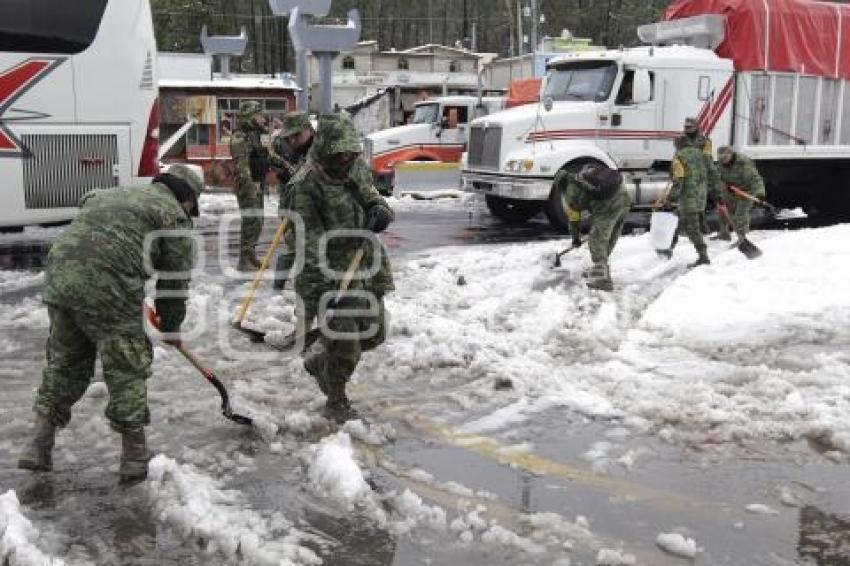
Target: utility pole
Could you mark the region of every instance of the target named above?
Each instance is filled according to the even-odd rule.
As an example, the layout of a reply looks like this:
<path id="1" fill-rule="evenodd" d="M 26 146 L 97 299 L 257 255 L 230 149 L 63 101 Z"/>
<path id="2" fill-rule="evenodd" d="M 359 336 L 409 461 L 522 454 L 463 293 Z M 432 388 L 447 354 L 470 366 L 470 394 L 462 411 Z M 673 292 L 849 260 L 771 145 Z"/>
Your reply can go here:
<path id="1" fill-rule="evenodd" d="M 467 0 L 463 0 L 463 12 L 462 35 L 462 44 L 465 48 L 468 46 L 467 42 L 470 38 L 469 33 L 469 25 L 467 5 Z"/>
<path id="2" fill-rule="evenodd" d="M 531 10 L 530 48 L 532 53 L 536 52 L 538 45 L 538 32 L 539 20 L 537 0 L 530 0 Z"/>
<path id="3" fill-rule="evenodd" d="M 257 20 L 256 21 L 255 5 L 253 0 L 251 2 L 251 6 L 252 32 L 251 37 L 253 56 L 253 72 L 255 73 L 259 72 L 258 45 Z"/>
<path id="4" fill-rule="evenodd" d="M 428 0 L 428 8 L 429 30 L 429 45 L 434 43 L 433 31 L 434 31 L 433 19 L 432 4 L 433 0 Z"/>
<path id="5" fill-rule="evenodd" d="M 521 0 L 516 0 L 516 4 L 517 30 L 517 34 L 518 56 L 524 55 L 524 41 L 522 21 L 522 11 Z"/>

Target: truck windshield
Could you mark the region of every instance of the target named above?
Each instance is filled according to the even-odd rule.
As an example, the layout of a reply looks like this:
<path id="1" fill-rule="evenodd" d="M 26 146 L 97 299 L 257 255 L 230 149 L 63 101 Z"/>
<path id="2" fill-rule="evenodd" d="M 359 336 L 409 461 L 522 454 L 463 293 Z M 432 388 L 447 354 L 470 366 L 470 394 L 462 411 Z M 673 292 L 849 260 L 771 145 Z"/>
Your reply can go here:
<path id="1" fill-rule="evenodd" d="M 413 121 L 413 123 L 419 124 L 436 122 L 439 115 L 439 105 L 435 102 L 430 104 L 421 104 L 416 106 Z"/>
<path id="2" fill-rule="evenodd" d="M 574 62 L 549 68 L 544 95 L 550 97 L 556 101 L 593 101 L 600 102 L 608 99 L 612 86 L 617 75 L 617 64 L 611 61 L 589 61 L 585 62 Z"/>

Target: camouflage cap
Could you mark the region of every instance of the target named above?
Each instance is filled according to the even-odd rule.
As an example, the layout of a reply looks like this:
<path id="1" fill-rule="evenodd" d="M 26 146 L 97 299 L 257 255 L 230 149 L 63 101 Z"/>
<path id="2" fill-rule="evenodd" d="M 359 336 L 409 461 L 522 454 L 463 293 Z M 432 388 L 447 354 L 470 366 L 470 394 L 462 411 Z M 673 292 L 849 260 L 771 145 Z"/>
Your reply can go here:
<path id="1" fill-rule="evenodd" d="M 312 127 L 311 123 L 307 114 L 300 112 L 289 112 L 283 116 L 283 125 L 280 135 L 285 138 L 296 134 L 305 129 Z"/>
<path id="2" fill-rule="evenodd" d="M 346 152 L 352 152 L 357 153 L 361 152 L 361 147 L 359 136 L 352 120 L 347 114 L 335 113 L 321 116 L 319 120 L 315 140 L 310 151 L 321 161 L 333 155 Z"/>
<path id="3" fill-rule="evenodd" d="M 243 100 L 240 104 L 238 113 L 240 120 L 247 120 L 251 118 L 255 114 L 263 112 L 263 107 L 258 101 L 254 100 Z"/>
<path id="4" fill-rule="evenodd" d="M 698 122 L 696 118 L 692 117 L 687 117 L 684 121 L 684 128 L 685 130 L 692 129 L 694 130 L 698 128 Z"/>
<path id="5" fill-rule="evenodd" d="M 179 178 L 187 183 L 194 193 L 196 197 L 199 197 L 204 187 L 204 180 L 196 174 L 189 166 L 182 164 L 172 164 L 164 172 Z"/>
<path id="6" fill-rule="evenodd" d="M 734 154 L 734 151 L 732 147 L 727 145 L 726 145 L 719 147 L 717 151 L 718 155 L 718 156 L 723 155 L 730 155 Z"/>

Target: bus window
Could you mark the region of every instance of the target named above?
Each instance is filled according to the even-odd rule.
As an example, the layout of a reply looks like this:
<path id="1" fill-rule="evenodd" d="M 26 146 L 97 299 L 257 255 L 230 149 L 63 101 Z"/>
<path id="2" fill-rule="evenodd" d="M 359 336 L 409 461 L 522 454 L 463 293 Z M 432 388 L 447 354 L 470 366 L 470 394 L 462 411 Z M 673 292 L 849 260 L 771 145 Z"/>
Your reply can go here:
<path id="1" fill-rule="evenodd" d="M 88 48 L 96 35 L 107 4 L 107 0 L 2 0 L 0 4 L 0 52 L 48 53 L 61 54 L 76 54 Z"/>

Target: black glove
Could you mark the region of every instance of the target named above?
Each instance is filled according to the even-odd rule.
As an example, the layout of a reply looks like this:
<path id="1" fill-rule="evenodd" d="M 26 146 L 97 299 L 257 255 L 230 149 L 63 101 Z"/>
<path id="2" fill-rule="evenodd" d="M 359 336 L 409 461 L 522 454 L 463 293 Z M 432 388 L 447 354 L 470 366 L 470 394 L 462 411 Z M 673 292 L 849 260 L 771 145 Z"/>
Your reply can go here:
<path id="1" fill-rule="evenodd" d="M 573 238 L 572 241 L 572 247 L 575 248 L 580 248 L 582 244 L 582 240 L 579 238 Z"/>
<path id="2" fill-rule="evenodd" d="M 374 204 L 367 210 L 367 228 L 373 232 L 379 233 L 384 231 L 394 219 L 394 215 L 391 209 L 382 204 Z"/>

